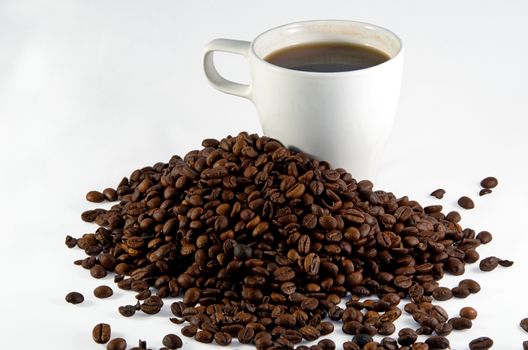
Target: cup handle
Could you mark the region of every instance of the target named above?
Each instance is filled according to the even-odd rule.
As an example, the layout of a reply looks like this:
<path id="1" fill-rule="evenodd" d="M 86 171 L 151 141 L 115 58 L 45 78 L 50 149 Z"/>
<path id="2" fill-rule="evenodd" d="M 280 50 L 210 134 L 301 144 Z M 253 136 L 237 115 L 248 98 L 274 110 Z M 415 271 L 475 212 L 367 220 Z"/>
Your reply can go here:
<path id="1" fill-rule="evenodd" d="M 243 56 L 247 59 L 251 43 L 246 41 L 227 39 L 216 39 L 207 44 L 204 51 L 203 63 L 205 74 L 210 83 L 217 89 L 225 93 L 251 99 L 251 85 L 237 83 L 226 79 L 220 75 L 215 66 L 214 61 L 214 52 L 218 51 L 230 53 L 239 54 Z"/>

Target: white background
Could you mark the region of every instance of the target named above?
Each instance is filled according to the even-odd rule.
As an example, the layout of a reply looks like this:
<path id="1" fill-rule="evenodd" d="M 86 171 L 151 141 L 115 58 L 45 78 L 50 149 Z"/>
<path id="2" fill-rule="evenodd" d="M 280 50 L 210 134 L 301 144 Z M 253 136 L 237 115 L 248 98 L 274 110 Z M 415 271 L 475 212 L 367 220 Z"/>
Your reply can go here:
<path id="1" fill-rule="evenodd" d="M 361 20 L 388 27 L 403 37 L 407 50 L 401 101 L 396 124 L 383 160 L 376 187 L 419 200 L 425 205 L 439 202 L 427 194 L 439 187 L 445 187 L 444 210 L 456 209 L 456 200 L 461 194 L 476 197 L 476 210 L 464 211 L 462 225 L 494 233 L 494 242 L 480 249 L 481 256 L 495 255 L 516 260 L 512 269 L 500 268 L 489 274 L 479 273 L 476 265 L 469 266 L 467 276 L 480 280 L 483 291 L 466 299 L 441 303 L 454 315 L 461 306 L 472 305 L 480 311 L 472 329 L 451 335 L 452 348 L 465 349 L 469 340 L 486 334 L 495 340 L 497 350 L 519 349 L 528 336 L 517 325 L 528 313 L 527 289 L 528 203 L 527 131 L 528 127 L 527 59 L 528 7 L 526 1 L 445 0 L 297 1 L 171 1 L 93 0 L 37 1 L 1 0 L 0 5 L 0 201 L 0 331 L 2 348 L 85 349 L 104 348 L 91 342 L 91 327 L 98 322 L 110 322 L 116 336 L 124 336 L 135 346 L 139 337 L 159 348 L 163 334 L 180 331 L 168 321 L 169 309 L 153 317 L 139 315 L 127 320 L 117 314 L 117 306 L 133 301 L 133 294 L 115 289 L 116 297 L 97 301 L 90 292 L 102 282 L 111 284 L 110 276 L 104 281 L 93 280 L 86 271 L 73 265 L 72 261 L 83 256 L 79 250 L 68 250 L 63 243 L 65 234 L 79 235 L 95 228 L 79 220 L 81 211 L 95 207 L 84 200 L 86 191 L 115 185 L 135 168 L 150 165 L 196 148 L 204 137 L 220 137 L 241 131 L 260 132 L 254 107 L 246 100 L 221 94 L 207 84 L 201 66 L 202 48 L 211 38 L 224 37 L 249 40 L 270 27 L 298 20 L 331 18 Z M 249 74 L 242 58 L 222 56 L 219 65 L 228 77 L 246 81 Z M 488 175 L 497 176 L 501 182 L 492 195 L 478 198 L 479 180 Z M 74 290 L 82 291 L 87 300 L 77 307 L 64 302 L 65 293 Z M 459 278 L 446 278 L 441 283 L 453 288 Z M 337 343 L 350 338 L 339 331 L 334 334 Z M 189 350 L 199 346 L 192 340 L 184 339 Z M 212 344 L 201 349 L 217 349 Z"/>

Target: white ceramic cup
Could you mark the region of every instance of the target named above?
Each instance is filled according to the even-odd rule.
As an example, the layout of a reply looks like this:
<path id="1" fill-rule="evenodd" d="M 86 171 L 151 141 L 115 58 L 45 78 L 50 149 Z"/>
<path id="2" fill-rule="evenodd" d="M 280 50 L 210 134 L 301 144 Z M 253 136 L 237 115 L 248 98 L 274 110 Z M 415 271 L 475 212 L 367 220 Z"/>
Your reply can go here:
<path id="1" fill-rule="evenodd" d="M 328 161 L 332 166 L 345 168 L 357 179 L 375 179 L 381 154 L 391 130 L 399 98 L 403 59 L 403 46 L 401 40 L 393 32 L 378 26 L 361 22 L 338 20 L 317 20 L 293 23 L 271 29 L 257 36 L 252 42 L 227 39 L 217 39 L 210 42 L 205 49 L 203 61 L 205 74 L 214 87 L 223 92 L 243 97 L 252 101 L 256 107 L 264 134 L 277 139 L 287 146 L 301 150 L 319 159 Z M 272 52 L 289 46 L 316 42 L 347 42 L 372 46 L 388 54 L 390 59 L 378 65 L 359 70 L 327 73 L 301 71 L 279 67 L 264 60 Z M 232 82 L 222 77 L 215 68 L 214 51 L 239 54 L 245 57 L 250 67 L 251 81 L 249 85 Z"/>

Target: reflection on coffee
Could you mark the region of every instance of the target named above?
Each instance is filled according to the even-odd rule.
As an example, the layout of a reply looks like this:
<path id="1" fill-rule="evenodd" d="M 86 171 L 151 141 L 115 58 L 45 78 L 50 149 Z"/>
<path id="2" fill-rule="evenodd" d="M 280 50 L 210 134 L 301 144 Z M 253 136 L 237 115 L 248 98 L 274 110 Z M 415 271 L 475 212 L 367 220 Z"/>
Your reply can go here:
<path id="1" fill-rule="evenodd" d="M 373 47 L 361 44 L 341 42 L 315 42 L 286 47 L 273 52 L 264 58 L 265 60 L 275 65 L 285 68 L 302 71 L 321 72 L 336 72 L 351 71 L 368 68 L 383 63 L 391 58 L 388 54 Z"/>

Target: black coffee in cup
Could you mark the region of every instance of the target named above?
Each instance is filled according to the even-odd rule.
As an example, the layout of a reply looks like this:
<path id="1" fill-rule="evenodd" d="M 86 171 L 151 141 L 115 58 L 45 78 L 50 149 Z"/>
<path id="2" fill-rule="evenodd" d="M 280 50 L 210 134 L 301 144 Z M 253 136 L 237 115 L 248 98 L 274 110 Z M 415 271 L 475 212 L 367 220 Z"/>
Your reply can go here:
<path id="1" fill-rule="evenodd" d="M 321 72 L 337 72 L 350 71 L 368 68 L 382 63 L 390 59 L 390 56 L 384 52 L 370 46 L 352 43 L 340 42 L 314 42 L 286 47 L 273 52 L 264 58 L 265 60 L 275 65 L 285 68 L 302 71 Z"/>

